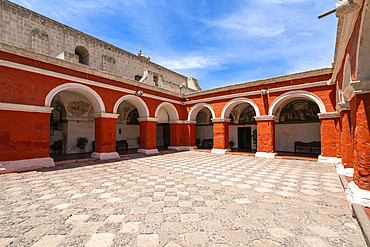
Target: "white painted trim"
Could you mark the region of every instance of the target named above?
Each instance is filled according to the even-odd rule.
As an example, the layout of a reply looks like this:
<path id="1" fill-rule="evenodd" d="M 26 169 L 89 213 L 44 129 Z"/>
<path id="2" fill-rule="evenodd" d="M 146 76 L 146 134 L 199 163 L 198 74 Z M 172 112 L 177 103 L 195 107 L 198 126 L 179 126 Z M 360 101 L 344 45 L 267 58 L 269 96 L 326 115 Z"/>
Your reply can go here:
<path id="1" fill-rule="evenodd" d="M 174 120 L 169 122 L 171 124 L 196 124 L 196 121 L 179 120 Z"/>
<path id="2" fill-rule="evenodd" d="M 92 117 L 97 118 L 112 118 L 117 119 L 119 116 L 119 114 L 107 113 L 96 113 L 92 115 L 94 116 Z"/>
<path id="3" fill-rule="evenodd" d="M 260 95 L 261 91 L 259 90 L 255 90 L 257 91 L 252 91 L 248 92 L 233 94 L 227 94 L 220 96 L 206 98 L 195 100 L 191 100 L 187 102 L 184 103 L 186 104 L 193 104 L 212 101 L 224 99 L 234 98 L 239 97 L 243 97 L 255 95 Z M 280 87 L 276 88 L 268 89 L 268 92 L 271 93 L 291 90 L 304 89 L 321 86 L 327 86 L 327 81 L 321 81 L 319 82 L 309 83 L 290 86 Z M 221 91 L 216 91 L 218 92 L 210 92 L 210 94 L 213 93 L 218 93 Z M 194 94 L 196 95 L 191 95 L 192 97 L 198 95 Z M 231 88 L 227 90 L 234 90 Z"/>
<path id="4" fill-rule="evenodd" d="M 18 104 L 10 103 L 6 103 L 0 102 L 0 110 L 17 111 L 29 112 L 44 113 L 50 113 L 52 112 L 54 108 L 53 107 L 49 107 L 30 105 Z"/>
<path id="5" fill-rule="evenodd" d="M 338 112 L 345 111 L 351 110 L 350 109 L 350 103 L 348 102 L 344 102 L 346 103 L 338 103 L 336 108 Z"/>
<path id="6" fill-rule="evenodd" d="M 120 155 L 116 152 L 104 153 L 102 153 L 95 152 L 91 154 L 92 159 L 93 158 L 97 158 L 101 160 L 107 160 L 120 159 Z"/>
<path id="7" fill-rule="evenodd" d="M 173 146 L 169 146 L 168 149 L 171 150 L 184 151 L 188 151 L 192 150 L 197 149 L 199 148 L 196 146 L 178 146 L 180 147 Z"/>
<path id="8" fill-rule="evenodd" d="M 224 153 L 229 152 L 232 150 L 230 148 L 226 149 L 217 149 L 213 148 L 211 151 L 211 153 L 216 154 L 226 154 Z"/>
<path id="9" fill-rule="evenodd" d="M 221 122 L 229 122 L 232 120 L 228 118 L 215 118 L 211 120 L 213 121 L 211 122 L 215 123 L 216 121 L 216 123 Z"/>
<path id="10" fill-rule="evenodd" d="M 50 107 L 53 99 L 59 92 L 66 90 L 77 92 L 83 95 L 92 103 L 94 110 L 95 113 L 105 112 L 105 106 L 103 101 L 99 94 L 95 91 L 89 87 L 81 84 L 75 83 L 67 83 L 58 86 L 51 90 L 48 94 L 45 99 L 45 105 L 46 107 Z"/>
<path id="11" fill-rule="evenodd" d="M 158 113 L 161 108 L 164 107 L 164 109 L 168 112 L 170 119 L 170 121 L 174 120 L 178 120 L 179 119 L 179 115 L 177 109 L 175 108 L 173 104 L 166 102 L 162 102 L 157 108 L 155 112 L 155 118 L 158 118 Z"/>
<path id="12" fill-rule="evenodd" d="M 252 100 L 245 98 L 236 98 L 238 99 L 234 99 L 227 103 L 224 107 L 221 114 L 221 118 L 228 118 L 233 108 L 237 105 L 241 103 L 247 103 L 251 105 L 254 109 L 256 114 L 256 116 L 260 116 L 260 112 L 258 107 L 256 103 L 255 104 Z"/>
<path id="13" fill-rule="evenodd" d="M 348 177 L 353 177 L 354 175 L 354 168 L 343 168 L 345 167 L 341 164 L 338 164 L 336 168 L 338 174 L 344 175 Z"/>
<path id="14" fill-rule="evenodd" d="M 114 115 L 115 114 L 117 114 L 118 108 L 121 103 L 126 100 L 133 104 L 137 108 L 139 113 L 139 117 L 149 117 L 150 115 L 149 110 L 144 100 L 143 101 L 140 97 L 132 95 L 126 95 L 122 97 L 115 103 L 113 110 Z"/>
<path id="15" fill-rule="evenodd" d="M 3 66 L 30 72 L 40 74 L 57 78 L 74 82 L 77 82 L 88 85 L 93 86 L 109 89 L 117 91 L 131 94 L 135 94 L 135 90 L 126 89 L 121 87 L 111 85 L 91 80 L 84 79 L 77 77 L 51 71 L 46 70 L 25 65 L 11 62 L 3 60 L 0 59 L 0 66 Z M 181 104 L 181 101 L 174 100 L 167 98 L 145 93 L 145 97 L 156 99 L 173 103 L 177 104 Z M 97 77 L 102 77 L 98 75 L 97 75 Z M 116 79 L 108 78 L 114 80 Z M 152 89 L 147 89 L 150 90 Z"/>
<path id="16" fill-rule="evenodd" d="M 144 117 L 142 118 L 138 118 L 138 121 L 141 122 L 147 122 L 145 121 L 150 122 L 157 122 L 158 120 L 158 118 L 148 117 Z"/>
<path id="17" fill-rule="evenodd" d="M 321 119 L 327 119 L 334 118 L 338 118 L 340 117 L 340 113 L 338 112 L 329 112 L 327 113 L 321 113 L 317 114 L 320 120 Z"/>
<path id="18" fill-rule="evenodd" d="M 359 188 L 354 182 L 355 181 L 351 181 L 348 185 L 346 192 L 347 193 L 347 197 L 351 204 L 355 203 L 360 204 L 363 206 L 367 206 L 370 207 L 370 191 L 364 190 Z"/>
<path id="19" fill-rule="evenodd" d="M 255 157 L 263 158 L 267 158 L 274 159 L 277 154 L 278 153 L 274 153 L 260 152 L 256 152 L 255 155 Z"/>
<path id="20" fill-rule="evenodd" d="M 276 115 L 276 112 L 278 108 L 283 107 L 286 103 L 296 99 L 301 99 L 303 98 L 311 100 L 317 104 L 320 110 L 320 113 L 326 113 L 326 109 L 325 105 L 321 99 L 317 96 L 314 94 L 310 92 L 304 91 L 298 90 L 300 91 L 292 91 L 285 93 L 281 95 L 273 101 L 269 108 L 269 114 L 267 115 Z"/>
<path id="21" fill-rule="evenodd" d="M 276 116 L 269 116 L 265 115 L 265 116 L 254 117 L 256 121 L 272 121 L 270 120 L 276 121 Z"/>
<path id="22" fill-rule="evenodd" d="M 191 108 L 191 109 L 188 114 L 188 121 L 195 121 L 196 119 L 196 117 L 199 111 L 205 107 L 209 109 L 211 113 L 213 119 L 214 117 L 215 119 L 215 113 L 212 107 L 209 105 L 205 103 L 200 103 L 195 105 Z"/>
<path id="23" fill-rule="evenodd" d="M 13 172 L 28 171 L 45 168 L 54 167 L 55 165 L 54 160 L 50 157 L 47 157 L 43 158 L 27 159 L 12 161 L 0 161 L 0 174 Z"/>
<path id="24" fill-rule="evenodd" d="M 160 153 L 159 152 L 158 149 L 138 149 L 137 152 L 139 153 L 143 153 L 147 155 L 156 154 Z"/>
<path id="25" fill-rule="evenodd" d="M 363 9 L 363 14 L 362 12 L 360 27 L 359 26 L 358 43 L 356 49 L 356 79 L 360 79 L 358 78 L 357 78 L 359 74 L 359 66 L 360 60 L 359 62 L 360 56 L 360 48 L 362 48 L 361 44 L 362 42 L 363 24 L 365 20 L 366 13 L 368 10 L 368 0 L 366 0 L 363 2 L 363 6 L 365 6 Z M 366 45 L 368 44 L 364 44 L 362 45 Z M 370 17 L 366 17 L 369 18 L 370 18 Z"/>
<path id="26" fill-rule="evenodd" d="M 327 157 L 320 155 L 319 154 L 318 161 L 318 162 L 323 163 L 339 164 L 342 163 L 342 159 L 341 158 L 333 157 Z"/>

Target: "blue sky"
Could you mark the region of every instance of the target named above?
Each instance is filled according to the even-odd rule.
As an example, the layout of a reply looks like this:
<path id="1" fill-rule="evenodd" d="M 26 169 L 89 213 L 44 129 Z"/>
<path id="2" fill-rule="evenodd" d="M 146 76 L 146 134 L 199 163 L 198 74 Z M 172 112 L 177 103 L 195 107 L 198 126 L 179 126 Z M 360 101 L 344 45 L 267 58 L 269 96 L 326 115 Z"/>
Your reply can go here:
<path id="1" fill-rule="evenodd" d="M 190 71 L 203 89 L 207 89 L 298 72 L 331 66 L 333 61 L 337 20 L 334 14 L 318 21 L 317 15 L 333 8 L 337 0 L 236 0 L 230 1 L 210 0 L 48 0 L 11 0 L 16 3 L 137 55 L 141 43 L 144 56 L 150 56 L 152 61 L 189 77 Z"/>

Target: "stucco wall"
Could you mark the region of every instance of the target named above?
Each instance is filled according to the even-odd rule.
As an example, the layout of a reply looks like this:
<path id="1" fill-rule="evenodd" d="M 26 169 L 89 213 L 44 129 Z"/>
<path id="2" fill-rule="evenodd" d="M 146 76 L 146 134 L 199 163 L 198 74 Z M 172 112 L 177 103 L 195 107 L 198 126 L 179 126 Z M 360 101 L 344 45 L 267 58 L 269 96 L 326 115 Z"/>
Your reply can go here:
<path id="1" fill-rule="evenodd" d="M 116 127 L 116 139 L 117 141 L 122 140 L 127 140 L 128 144 L 128 148 L 131 149 L 135 148 L 139 148 L 138 139 L 137 139 L 140 135 L 140 126 L 138 125 L 131 125 L 121 124 L 117 124 Z M 121 129 L 121 134 L 119 134 L 119 129 Z"/>
<path id="2" fill-rule="evenodd" d="M 93 148 L 92 143 L 95 139 L 95 123 L 90 121 L 68 121 L 68 128 L 67 141 L 67 148 L 66 153 L 68 154 L 72 154 L 84 152 L 92 152 Z M 84 151 L 79 148 L 76 147 L 77 139 L 79 137 L 85 137 L 89 140 L 86 146 Z"/>
<path id="3" fill-rule="evenodd" d="M 213 139 L 213 127 L 212 125 L 208 125 L 206 126 L 195 126 L 195 136 L 196 140 L 198 137 L 201 141 L 201 142 L 205 139 Z"/>
<path id="4" fill-rule="evenodd" d="M 294 152 L 294 142 L 298 141 L 305 142 L 320 141 L 320 122 L 313 123 L 289 124 L 275 124 L 275 135 L 276 151 L 281 151 Z"/>

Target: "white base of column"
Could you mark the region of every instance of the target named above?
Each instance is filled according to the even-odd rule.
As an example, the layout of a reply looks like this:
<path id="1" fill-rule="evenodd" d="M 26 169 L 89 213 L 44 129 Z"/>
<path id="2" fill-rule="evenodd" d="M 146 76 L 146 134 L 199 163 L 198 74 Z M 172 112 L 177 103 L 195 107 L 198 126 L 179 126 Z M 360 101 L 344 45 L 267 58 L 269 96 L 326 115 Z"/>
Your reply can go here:
<path id="1" fill-rule="evenodd" d="M 318 160 L 318 162 L 323 163 L 339 164 L 342 163 L 342 159 L 341 158 L 333 157 L 326 157 L 319 155 Z"/>
<path id="2" fill-rule="evenodd" d="M 364 206 L 370 206 L 370 191 L 368 191 L 361 189 L 360 189 L 353 181 L 348 184 L 348 187 L 346 191 L 348 200 L 351 202 L 349 203 L 355 203 L 360 204 Z"/>
<path id="3" fill-rule="evenodd" d="M 336 168 L 338 174 L 340 174 L 344 175 L 348 177 L 353 177 L 354 173 L 354 168 L 343 168 L 345 167 L 341 164 L 338 164 Z"/>
<path id="4" fill-rule="evenodd" d="M 158 154 L 159 153 L 158 149 L 138 149 L 137 152 L 140 153 L 144 153 L 148 155 L 154 154 Z"/>
<path id="5" fill-rule="evenodd" d="M 266 158 L 270 158 L 274 159 L 277 154 L 278 153 L 274 153 L 260 152 L 256 152 L 255 155 L 255 157 Z"/>
<path id="6" fill-rule="evenodd" d="M 101 160 L 106 160 L 119 159 L 120 157 L 120 156 L 117 152 L 105 153 L 99 153 L 95 152 L 91 154 L 91 157 L 94 158 L 99 158 Z"/>
<path id="7" fill-rule="evenodd" d="M 22 160 L 12 161 L 0 161 L 0 174 L 5 173 L 15 172 L 26 171 L 34 170 L 43 168 L 54 167 L 55 165 L 54 161 L 55 160 L 50 157 L 46 157 L 44 158 L 26 159 Z"/>
<path id="8" fill-rule="evenodd" d="M 196 149 L 198 149 L 198 147 L 196 146 L 180 146 L 178 147 L 174 146 L 170 146 L 167 148 L 171 150 L 182 151 L 188 151 Z"/>
<path id="9" fill-rule="evenodd" d="M 217 149 L 213 148 L 211 151 L 211 153 L 216 154 L 226 154 L 224 153 L 229 152 L 232 150 L 230 149 Z"/>

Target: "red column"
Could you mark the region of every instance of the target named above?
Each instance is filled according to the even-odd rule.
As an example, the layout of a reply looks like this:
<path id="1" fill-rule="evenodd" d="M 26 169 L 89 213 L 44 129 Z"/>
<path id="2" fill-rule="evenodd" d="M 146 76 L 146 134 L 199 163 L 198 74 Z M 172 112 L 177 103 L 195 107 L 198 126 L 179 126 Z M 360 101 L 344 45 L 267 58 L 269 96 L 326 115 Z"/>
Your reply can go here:
<path id="1" fill-rule="evenodd" d="M 158 149 L 156 147 L 156 130 L 157 118 L 146 117 L 144 118 L 140 118 L 138 119 L 140 123 L 140 149 L 137 151 L 139 152 L 147 154 L 154 154 L 158 153 Z"/>
<path id="2" fill-rule="evenodd" d="M 255 156 L 258 157 L 272 158 L 276 155 L 275 146 L 275 116 L 262 116 L 258 117 L 255 117 L 257 124 L 257 152 Z"/>
<path id="3" fill-rule="evenodd" d="M 341 159 L 337 157 L 337 144 L 338 140 L 337 125 L 339 120 L 340 114 L 336 112 L 329 113 L 323 113 L 319 114 L 320 121 L 321 141 L 321 154 L 318 160 L 319 162 L 328 163 L 341 163 Z"/>
<path id="4" fill-rule="evenodd" d="M 98 158 L 102 160 L 115 159 L 119 159 L 119 154 L 115 151 L 116 143 L 116 123 L 118 114 L 103 113 L 93 115 L 95 116 L 95 149 L 94 153 L 92 153 L 91 157 Z"/>
<path id="5" fill-rule="evenodd" d="M 227 151 L 231 151 L 229 148 L 229 123 L 231 119 L 212 119 L 213 123 L 213 134 L 214 136 L 212 153 L 218 153 L 223 154 L 227 152 Z"/>
<path id="6" fill-rule="evenodd" d="M 342 164 L 343 164 L 344 168 L 353 168 L 353 144 L 351 135 L 352 135 L 351 131 L 350 112 L 350 108 L 348 102 L 347 104 L 343 103 L 340 103 L 339 105 L 341 128 L 341 140 L 340 140 Z"/>
<path id="7" fill-rule="evenodd" d="M 351 120 L 353 135 L 354 157 L 353 156 L 354 168 L 354 181 L 357 186 L 361 189 L 370 191 L 370 94 L 358 94 L 353 97 L 350 102 L 351 110 Z"/>
<path id="8" fill-rule="evenodd" d="M 0 103 L 0 174 L 5 173 L 38 169 L 45 167 L 54 167 L 54 160 L 49 156 L 50 136 L 50 113 L 52 108 L 36 106 Z"/>
<path id="9" fill-rule="evenodd" d="M 197 122 L 193 121 L 176 120 L 170 122 L 170 133 L 171 137 L 170 142 L 170 147 L 167 148 L 170 149 L 177 150 L 179 151 L 195 149 L 197 148 L 195 145 L 195 123 Z"/>

